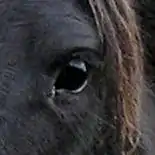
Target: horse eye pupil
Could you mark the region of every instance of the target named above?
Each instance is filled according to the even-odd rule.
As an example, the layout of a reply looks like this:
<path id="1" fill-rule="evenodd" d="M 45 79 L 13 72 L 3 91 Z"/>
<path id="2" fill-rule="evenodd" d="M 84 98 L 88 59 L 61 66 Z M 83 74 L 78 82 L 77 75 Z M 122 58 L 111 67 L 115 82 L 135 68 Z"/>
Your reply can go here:
<path id="1" fill-rule="evenodd" d="M 87 71 L 85 71 L 77 66 L 77 64 L 75 65 L 73 65 L 73 61 L 71 66 L 70 64 L 65 67 L 60 73 L 56 81 L 55 86 L 56 90 L 63 89 L 71 91 L 74 91 L 78 89 L 86 82 L 88 74 Z"/>

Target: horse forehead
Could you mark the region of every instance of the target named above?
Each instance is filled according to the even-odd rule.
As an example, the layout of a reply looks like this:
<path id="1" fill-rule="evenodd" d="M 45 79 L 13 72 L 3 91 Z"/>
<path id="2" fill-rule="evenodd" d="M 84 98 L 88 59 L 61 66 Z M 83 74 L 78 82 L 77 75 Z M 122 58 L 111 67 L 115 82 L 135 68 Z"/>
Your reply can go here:
<path id="1" fill-rule="evenodd" d="M 99 40 L 95 27 L 92 22 L 89 22 L 93 19 L 85 12 L 83 12 L 79 4 L 75 1 L 68 0 L 64 1 L 58 0 L 59 1 L 53 0 L 52 0 L 49 5 L 45 4 L 45 6 L 40 8 L 39 14 L 44 16 L 42 17 L 39 24 L 45 33 L 45 31 L 46 31 L 48 35 L 48 40 L 46 41 L 50 43 L 54 49 L 56 48 L 63 47 L 64 49 L 68 49 L 76 47 L 97 48 L 99 44 Z M 54 44 L 55 45 L 51 44 L 53 39 Z"/>

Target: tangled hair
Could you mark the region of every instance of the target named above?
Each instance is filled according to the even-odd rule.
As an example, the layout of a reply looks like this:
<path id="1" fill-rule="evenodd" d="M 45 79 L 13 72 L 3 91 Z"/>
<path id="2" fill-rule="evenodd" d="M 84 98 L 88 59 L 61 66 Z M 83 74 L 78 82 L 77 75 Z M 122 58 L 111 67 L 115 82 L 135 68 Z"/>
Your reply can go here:
<path id="1" fill-rule="evenodd" d="M 134 10 L 132 9 L 130 1 L 124 0 L 89 0 L 89 3 L 93 12 L 96 23 L 97 29 L 103 45 L 104 46 L 106 42 L 106 55 L 104 61 L 106 65 L 106 81 L 108 92 L 106 106 L 107 116 L 108 121 L 114 125 L 115 127 L 111 133 L 112 137 L 114 141 L 107 142 L 108 147 L 114 151 L 114 153 L 118 154 L 127 155 L 135 154 L 139 145 L 141 134 L 139 124 L 139 120 L 141 105 L 141 97 L 143 88 L 143 50 L 139 33 L 139 29 L 137 26 L 135 14 Z M 115 141 L 115 145 L 111 144 Z"/>

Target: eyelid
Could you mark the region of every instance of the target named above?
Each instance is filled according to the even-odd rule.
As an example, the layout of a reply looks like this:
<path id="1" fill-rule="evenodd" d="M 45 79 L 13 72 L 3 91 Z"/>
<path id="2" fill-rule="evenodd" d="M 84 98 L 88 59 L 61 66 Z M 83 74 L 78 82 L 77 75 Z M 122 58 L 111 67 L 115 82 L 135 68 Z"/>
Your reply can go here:
<path id="1" fill-rule="evenodd" d="M 93 68 L 99 68 L 100 63 L 104 61 L 102 60 L 101 62 L 101 56 L 99 54 L 100 52 L 93 49 L 85 48 L 75 48 L 71 50 L 67 49 L 64 53 L 63 55 L 55 57 L 50 65 L 52 71 L 53 70 L 59 68 L 65 67 L 63 66 L 66 65 L 72 60 L 80 60 L 86 63 L 88 71 L 89 70 Z"/>
<path id="2" fill-rule="evenodd" d="M 92 68 L 99 68 L 99 66 L 103 63 L 102 56 L 101 56 L 99 51 L 94 50 L 86 48 L 87 49 L 75 49 L 77 50 L 73 51 L 72 56 L 73 59 L 78 59 L 82 61 L 86 62 L 87 66 L 87 67 Z"/>

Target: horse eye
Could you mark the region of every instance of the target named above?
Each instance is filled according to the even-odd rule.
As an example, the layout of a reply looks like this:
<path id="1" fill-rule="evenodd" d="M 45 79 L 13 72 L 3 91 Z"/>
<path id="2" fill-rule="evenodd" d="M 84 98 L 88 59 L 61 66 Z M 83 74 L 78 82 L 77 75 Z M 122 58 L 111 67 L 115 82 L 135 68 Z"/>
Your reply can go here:
<path id="1" fill-rule="evenodd" d="M 85 62 L 84 62 L 80 60 L 71 60 L 60 72 L 56 80 L 55 85 L 55 90 L 57 91 L 61 90 L 65 90 L 69 91 L 73 93 L 78 93 L 82 91 L 85 87 L 87 85 L 87 81 L 88 73 L 87 68 Z"/>

